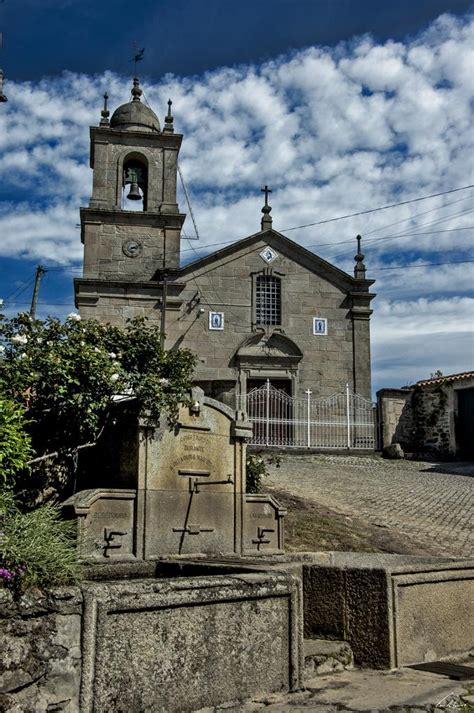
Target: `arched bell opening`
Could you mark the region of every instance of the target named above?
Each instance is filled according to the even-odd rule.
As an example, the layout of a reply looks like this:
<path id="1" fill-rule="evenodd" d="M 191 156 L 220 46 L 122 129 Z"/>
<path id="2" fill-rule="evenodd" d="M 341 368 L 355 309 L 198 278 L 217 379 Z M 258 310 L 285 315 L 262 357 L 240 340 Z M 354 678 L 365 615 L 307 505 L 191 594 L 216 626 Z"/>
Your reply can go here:
<path id="1" fill-rule="evenodd" d="M 140 157 L 130 156 L 125 159 L 123 166 L 123 174 L 122 189 L 121 208 L 125 210 L 138 212 L 147 210 L 148 178 L 148 171 L 147 162 Z"/>

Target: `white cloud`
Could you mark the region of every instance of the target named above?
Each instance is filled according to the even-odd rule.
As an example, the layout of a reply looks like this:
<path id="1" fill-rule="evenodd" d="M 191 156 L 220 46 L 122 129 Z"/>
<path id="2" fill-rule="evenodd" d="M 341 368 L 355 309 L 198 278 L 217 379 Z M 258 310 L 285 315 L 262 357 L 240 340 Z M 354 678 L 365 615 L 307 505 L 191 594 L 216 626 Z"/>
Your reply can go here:
<path id="1" fill-rule="evenodd" d="M 172 98 L 176 130 L 185 133 L 180 162 L 190 190 L 201 235 L 200 251 L 208 244 L 240 238 L 259 230 L 262 184 L 270 184 L 275 229 L 283 229 L 474 183 L 472 116 L 474 19 L 443 15 L 422 35 L 405 42 L 376 43 L 368 36 L 331 49 L 313 47 L 254 66 L 225 67 L 193 78 L 166 77 L 159 83 L 143 82 L 146 97 L 162 119 L 168 97 Z M 79 205 L 87 205 L 91 184 L 88 126 L 99 122 L 103 91 L 108 90 L 112 110 L 129 97 L 130 81 L 110 73 L 95 78 L 66 72 L 59 78 L 8 84 L 9 103 L 2 105 L 0 116 L 0 179 L 10 198 L 0 210 L 0 254 L 63 263 L 81 259 L 82 249 L 77 229 Z M 473 204 L 467 191 L 328 224 L 288 232 L 288 236 L 305 246 L 322 245 L 318 253 L 351 271 L 354 245 L 340 242 L 364 234 L 368 269 L 390 265 L 458 260 L 472 254 L 472 230 L 413 235 L 377 242 L 370 239 L 406 233 L 474 226 Z M 471 326 L 463 309 L 473 284 L 471 264 L 374 273 L 378 281 L 373 334 L 376 347 L 395 354 L 391 329 L 403 329 L 411 344 L 412 366 L 422 357 L 421 341 L 439 346 L 440 331 L 429 310 L 443 311 L 450 347 L 461 362 L 463 351 L 457 346 Z M 379 373 L 376 358 L 376 378 L 389 376 L 385 365 Z M 185 231 L 193 232 L 188 218 Z"/>

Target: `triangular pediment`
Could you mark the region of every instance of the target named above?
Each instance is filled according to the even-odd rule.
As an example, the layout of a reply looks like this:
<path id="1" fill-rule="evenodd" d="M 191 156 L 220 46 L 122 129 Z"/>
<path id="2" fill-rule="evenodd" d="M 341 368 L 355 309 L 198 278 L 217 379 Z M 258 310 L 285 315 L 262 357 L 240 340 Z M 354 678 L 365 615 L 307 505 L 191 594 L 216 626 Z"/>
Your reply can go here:
<path id="1" fill-rule="evenodd" d="M 209 254 L 190 263 L 180 269 L 179 278 L 185 278 L 186 275 L 211 265 L 229 256 L 249 248 L 253 244 L 263 241 L 278 253 L 282 254 L 345 291 L 367 291 L 374 280 L 358 280 L 300 245 L 274 229 L 269 229 L 264 231 L 260 231 L 248 237 L 235 242 L 225 248 Z"/>

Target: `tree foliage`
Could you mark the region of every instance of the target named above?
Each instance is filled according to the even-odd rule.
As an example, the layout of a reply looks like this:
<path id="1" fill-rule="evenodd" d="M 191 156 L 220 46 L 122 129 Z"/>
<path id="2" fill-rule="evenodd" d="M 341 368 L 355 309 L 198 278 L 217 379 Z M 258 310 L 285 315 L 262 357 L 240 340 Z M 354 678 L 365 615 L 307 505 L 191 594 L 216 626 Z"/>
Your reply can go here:
<path id="1" fill-rule="evenodd" d="M 187 401 L 195 360 L 194 355 L 186 349 L 162 350 L 160 330 L 142 318 L 131 320 L 122 328 L 100 323 L 95 320 L 83 320 L 73 313 L 63 322 L 57 319 L 32 320 L 26 313 L 12 319 L 0 318 L 0 396 L 24 410 L 28 422 L 26 426 L 37 458 L 54 453 L 55 460 L 35 467 L 60 470 L 62 480 L 68 480 L 72 465 L 71 456 L 82 446 L 96 441 L 106 423 L 115 399 L 120 395 L 128 395 L 135 398 L 139 409 L 147 412 L 152 419 L 167 418 L 173 423 L 177 416 L 179 403 Z M 17 459 L 15 467 L 22 468 L 21 462 Z"/>
<path id="2" fill-rule="evenodd" d="M 101 324 L 94 320 L 81 320 L 79 315 L 72 314 L 63 322 L 52 317 L 44 321 L 32 320 L 25 314 L 9 320 L 0 316 L 0 580 L 18 593 L 31 586 L 47 587 L 76 581 L 80 571 L 74 539 L 75 525 L 61 520 L 59 509 L 50 503 L 38 505 L 57 493 L 73 478 L 78 449 L 94 442 L 100 437 L 117 397 L 127 395 L 133 398 L 138 410 L 146 411 L 152 420 L 166 418 L 172 424 L 176 419 L 180 402 L 187 402 L 195 360 L 188 350 L 163 351 L 159 329 L 142 319 L 131 320 L 122 328 Z M 25 513 L 24 507 L 34 508 Z"/>
<path id="3" fill-rule="evenodd" d="M 28 470 L 28 462 L 32 455 L 31 438 L 24 428 L 26 427 L 24 408 L 11 399 L 3 397 L 0 393 L 0 490 L 10 489 L 13 485 L 16 474 L 20 471 Z"/>

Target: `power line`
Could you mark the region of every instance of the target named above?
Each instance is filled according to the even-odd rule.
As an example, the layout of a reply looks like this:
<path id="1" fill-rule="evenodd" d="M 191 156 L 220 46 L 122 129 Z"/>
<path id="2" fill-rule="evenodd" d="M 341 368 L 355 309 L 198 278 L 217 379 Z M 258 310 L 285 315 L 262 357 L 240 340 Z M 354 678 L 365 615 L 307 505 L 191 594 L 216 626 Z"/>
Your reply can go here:
<path id="1" fill-rule="evenodd" d="M 433 194 L 383 206 L 337 217 L 315 222 L 283 229 L 279 232 L 288 232 L 293 230 L 305 228 L 349 218 L 367 214 L 399 206 L 417 202 L 467 189 L 474 188 L 474 184 L 469 185 Z"/>
<path id="2" fill-rule="evenodd" d="M 449 265 L 458 264 L 473 263 L 474 259 L 468 259 L 466 260 L 441 262 L 420 264 L 414 265 L 403 265 L 383 267 L 371 269 L 371 272 L 375 272 L 384 270 L 388 270 L 413 269 L 432 266 Z"/>
<path id="3" fill-rule="evenodd" d="M 393 223 L 380 226 L 369 231 L 364 231 L 364 237 L 380 230 L 392 227 L 401 223 L 406 222 L 430 213 L 440 210 L 447 207 L 469 199 L 474 197 L 474 194 L 469 194 L 469 195 L 459 199 L 445 203 L 441 206 L 438 206 L 427 211 L 423 211 L 419 213 L 416 213 L 406 218 L 396 221 Z"/>
<path id="4" fill-rule="evenodd" d="M 474 187 L 474 184 L 450 190 L 389 205 L 378 208 L 371 209 L 348 215 L 332 218 L 302 226 L 298 226 L 278 231 L 280 232 L 288 232 L 303 227 L 325 224 L 347 218 L 374 212 L 392 207 L 408 204 L 451 193 L 469 189 Z M 472 194 L 456 201 L 453 201 L 429 210 L 413 215 L 390 224 L 384 225 L 363 233 L 364 238 L 368 235 L 378 231 L 413 219 L 458 203 L 473 197 Z M 236 241 L 232 239 L 203 245 L 203 250 L 221 245 L 227 245 Z M 353 238 L 335 243 L 318 244 L 311 244 L 306 247 L 322 247 L 341 244 L 348 242 L 353 242 Z M 63 267 L 49 267 L 48 270 L 61 270 L 70 267 L 74 269 L 80 269 L 80 266 L 67 265 Z M 201 257 L 191 245 L 189 248 L 185 248 L 180 252 L 189 252 L 193 251 L 198 257 Z M 184 237 L 190 240 L 194 239 L 186 235 L 183 230 Z M 197 234 L 199 239 L 201 237 Z"/>
<path id="5" fill-rule="evenodd" d="M 372 245 L 376 243 L 400 238 L 411 237 L 415 237 L 418 235 L 435 233 L 438 231 L 430 231 L 426 233 L 418 232 L 404 232 L 390 236 L 385 236 L 377 238 L 374 238 L 364 241 L 364 245 L 368 243 Z M 427 227 L 430 225 L 436 225 L 451 219 L 474 211 L 474 209 L 468 209 L 435 221 L 431 221 L 426 224 L 422 224 L 418 227 Z M 348 251 L 330 256 L 328 259 L 334 260 L 347 255 Z M 454 230 L 460 230 L 458 229 L 447 229 L 446 233 Z"/>
<path id="6" fill-rule="evenodd" d="M 446 203 L 442 206 L 430 209 L 429 211 L 425 211 L 384 226 L 380 226 L 370 231 L 362 233 L 364 238 L 368 235 L 373 233 L 413 219 L 458 203 L 473 197 L 473 193 L 471 195 L 452 202 Z M 317 248 L 346 243 L 353 243 L 354 237 L 347 240 L 322 244 L 318 243 L 308 245 L 307 247 Z M 230 244 L 236 241 L 233 240 L 228 240 L 224 241 L 220 241 L 203 246 L 203 249 L 220 245 Z M 185 248 L 180 252 L 190 252 L 191 248 L 187 249 Z M 418 226 L 414 226 L 414 229 Z M 430 223 L 425 224 L 429 225 Z"/>
<path id="7" fill-rule="evenodd" d="M 407 237 L 425 234 L 430 234 L 435 233 L 461 231 L 461 230 L 474 229 L 474 226 L 468 226 L 461 228 L 455 228 L 438 231 L 428 231 L 424 233 L 420 232 L 406 233 L 402 233 L 384 237 L 385 238 L 374 238 L 373 241 L 389 238 L 402 237 Z M 329 247 L 349 243 L 354 243 L 354 238 L 352 238 L 340 241 L 322 244 L 312 244 L 302 247 L 311 248 Z M 224 241 L 226 242 L 212 244 L 203 246 L 203 250 L 214 245 L 227 244 L 234 242 L 235 241 Z M 192 251 L 200 257 L 202 256 L 192 248 L 185 248 L 180 252 L 190 252 Z M 364 244 L 372 241 L 372 239 L 368 240 L 364 240 Z M 424 227 L 423 225 L 418 227 Z M 365 234 L 363 236 L 365 239 Z"/>
<path id="8" fill-rule="evenodd" d="M 382 267 L 376 267 L 370 270 L 372 272 L 376 272 L 384 270 L 395 270 L 416 269 L 425 267 L 460 264 L 474 263 L 474 258 L 472 259 L 454 261 L 448 261 L 410 265 L 401 265 Z M 72 299 L 68 302 L 42 302 L 41 306 L 69 306 L 74 303 Z M 11 304 L 23 305 L 21 304 L 30 304 L 29 301 L 15 301 Z M 211 302 L 203 301 L 207 306 L 212 307 L 214 306 Z M 246 305 L 235 305 L 238 306 L 246 307 Z M 215 294 L 220 298 L 221 295 Z M 194 277 L 193 281 L 197 281 Z M 200 291 L 202 290 L 197 286 Z M 236 315 L 232 315 L 237 318 Z"/>
<path id="9" fill-rule="evenodd" d="M 194 214 L 192 208 L 190 199 L 182 173 L 179 163 L 177 163 L 177 168 L 183 189 L 185 197 L 189 210 L 190 216 L 192 220 L 193 225 L 196 236 L 197 237 L 193 239 L 199 240 L 200 239 Z M 191 240 L 192 238 L 187 237 L 188 240 Z"/>
<path id="10" fill-rule="evenodd" d="M 13 290 L 4 300 L 5 303 L 10 302 L 14 298 L 18 297 L 27 289 L 33 284 L 36 278 L 36 273 L 32 277 L 28 278 L 22 283 Z"/>

